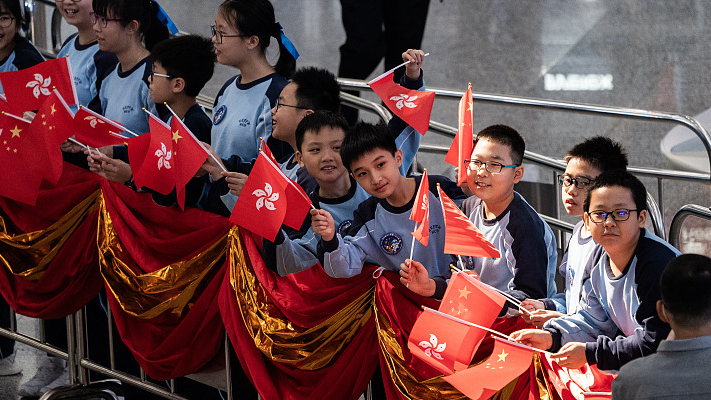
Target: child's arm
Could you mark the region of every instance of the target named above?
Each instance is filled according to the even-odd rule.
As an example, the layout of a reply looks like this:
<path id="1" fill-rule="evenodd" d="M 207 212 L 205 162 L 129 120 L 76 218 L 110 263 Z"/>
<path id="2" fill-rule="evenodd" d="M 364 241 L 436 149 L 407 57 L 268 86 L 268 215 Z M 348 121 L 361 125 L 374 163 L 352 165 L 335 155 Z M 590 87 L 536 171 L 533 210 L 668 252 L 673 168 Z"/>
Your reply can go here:
<path id="1" fill-rule="evenodd" d="M 434 280 L 429 278 L 427 270 L 420 262 L 407 259 L 400 266 L 400 282 L 414 292 L 423 296 L 430 297 L 434 295 L 436 290 L 436 285 Z"/>
<path id="2" fill-rule="evenodd" d="M 329 276 L 340 278 L 345 278 L 357 275 L 361 272 L 367 256 L 372 256 L 377 260 L 381 251 L 371 236 L 367 225 L 359 212 L 367 200 L 353 213 L 353 221 L 346 237 L 335 233 L 335 225 L 329 213 L 323 210 L 311 210 L 312 220 L 312 228 L 316 234 L 321 234 L 321 239 L 318 244 L 318 257 L 324 269 Z M 331 220 L 326 222 L 326 217 L 320 213 L 326 213 Z M 313 225 L 316 218 L 320 220 L 318 226 Z"/>

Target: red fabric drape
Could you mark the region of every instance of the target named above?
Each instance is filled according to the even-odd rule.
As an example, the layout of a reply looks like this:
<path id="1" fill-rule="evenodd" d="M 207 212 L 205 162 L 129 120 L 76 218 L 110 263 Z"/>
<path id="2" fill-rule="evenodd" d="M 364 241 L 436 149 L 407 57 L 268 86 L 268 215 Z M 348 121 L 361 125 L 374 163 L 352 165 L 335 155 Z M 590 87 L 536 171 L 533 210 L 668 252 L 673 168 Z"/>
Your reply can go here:
<path id="1" fill-rule="evenodd" d="M 48 319 L 60 318 L 74 313 L 90 301 L 100 290 L 102 281 L 98 266 L 98 254 L 96 244 L 96 235 L 98 210 L 94 210 L 84 218 L 51 261 L 40 279 L 33 281 L 14 275 L 7 268 L 0 268 L 0 292 L 13 309 L 19 313 L 32 317 Z M 0 207 L 8 222 L 16 228 L 15 234 L 35 232 L 47 229 L 99 188 L 99 176 L 68 163 L 64 163 L 63 173 L 58 183 L 54 186 L 44 182 L 34 207 L 4 198 L 0 198 Z M 6 245 L 0 243 L 0 251 L 9 251 Z"/>
<path id="2" fill-rule="evenodd" d="M 125 187 L 105 180 L 102 185 L 106 207 L 112 221 L 114 229 L 124 249 L 126 257 L 121 259 L 138 275 L 153 272 L 171 264 L 195 257 L 225 235 L 231 227 L 227 219 L 195 209 L 183 211 L 175 207 L 161 207 L 152 202 L 150 195 L 145 193 L 136 193 Z M 195 372 L 213 358 L 222 344 L 223 333 L 217 298 L 225 273 L 225 263 L 220 261 L 219 266 L 196 293 L 191 307 L 180 315 L 163 315 L 150 319 L 143 319 L 130 315 L 122 309 L 109 289 L 107 293 L 120 336 L 149 376 L 157 380 L 169 379 Z"/>
<path id="3" fill-rule="evenodd" d="M 272 362 L 259 350 L 245 327 L 234 291 L 226 277 L 219 298 L 224 325 L 243 368 L 245 372 L 264 399 L 357 399 L 363 392 L 377 367 L 378 348 L 373 317 L 368 321 L 342 350 L 339 356 L 328 366 L 315 370 L 303 370 L 290 365 Z M 312 327 L 322 322 L 361 295 L 373 285 L 373 280 L 368 272 L 350 279 L 335 279 L 327 276 L 319 264 L 301 273 L 280 277 L 267 269 L 262 260 L 255 238 L 245 230 L 242 236 L 247 254 L 255 274 L 275 307 L 294 324 L 304 328 Z"/>

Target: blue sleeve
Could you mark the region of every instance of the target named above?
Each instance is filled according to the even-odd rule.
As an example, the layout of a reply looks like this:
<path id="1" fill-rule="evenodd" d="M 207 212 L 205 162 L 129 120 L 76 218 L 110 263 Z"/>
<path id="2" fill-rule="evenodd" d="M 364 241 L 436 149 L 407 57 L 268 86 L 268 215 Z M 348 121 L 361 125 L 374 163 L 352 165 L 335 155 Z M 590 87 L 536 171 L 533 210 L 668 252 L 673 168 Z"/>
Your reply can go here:
<path id="1" fill-rule="evenodd" d="M 328 275 L 337 278 L 345 278 L 357 275 L 361 272 L 366 258 L 368 254 L 379 254 L 378 249 L 369 233 L 366 222 L 373 217 L 377 201 L 370 199 L 365 201 L 354 211 L 352 224 L 346 236 L 342 237 L 340 233 L 336 234 L 333 239 L 329 241 L 319 240 L 317 250 L 319 259 Z"/>
<path id="2" fill-rule="evenodd" d="M 542 225 L 531 226 L 535 221 L 531 221 L 531 223 L 525 226 L 517 223 L 513 228 L 509 231 L 513 239 L 511 246 L 511 256 L 515 261 L 513 284 L 514 288 L 506 292 L 521 302 L 527 298 L 537 299 L 547 297 L 548 293 L 549 263 L 547 239 L 546 231 Z"/>

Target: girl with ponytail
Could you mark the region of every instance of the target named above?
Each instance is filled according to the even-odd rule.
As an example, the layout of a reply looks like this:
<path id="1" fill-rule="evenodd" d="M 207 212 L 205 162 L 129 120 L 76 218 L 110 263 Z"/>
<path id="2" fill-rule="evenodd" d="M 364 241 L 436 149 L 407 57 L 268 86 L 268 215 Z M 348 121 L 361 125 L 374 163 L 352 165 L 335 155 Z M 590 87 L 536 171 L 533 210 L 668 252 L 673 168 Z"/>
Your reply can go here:
<path id="1" fill-rule="evenodd" d="M 220 64 L 235 66 L 240 70 L 240 74 L 227 81 L 217 95 L 213 111 L 212 146 L 221 158 L 226 159 L 236 155 L 246 162 L 256 159 L 260 145 L 260 136 L 266 140 L 275 157 L 279 159 L 294 152 L 289 145 L 271 137 L 272 126 L 271 111 L 279 95 L 293 73 L 298 55 L 295 48 L 283 33 L 281 26 L 275 20 L 274 9 L 269 0 L 227 0 L 220 5 L 212 31 L 217 60 Z M 279 46 L 279 57 L 276 65 L 272 66 L 267 59 L 266 51 L 274 37 Z"/>

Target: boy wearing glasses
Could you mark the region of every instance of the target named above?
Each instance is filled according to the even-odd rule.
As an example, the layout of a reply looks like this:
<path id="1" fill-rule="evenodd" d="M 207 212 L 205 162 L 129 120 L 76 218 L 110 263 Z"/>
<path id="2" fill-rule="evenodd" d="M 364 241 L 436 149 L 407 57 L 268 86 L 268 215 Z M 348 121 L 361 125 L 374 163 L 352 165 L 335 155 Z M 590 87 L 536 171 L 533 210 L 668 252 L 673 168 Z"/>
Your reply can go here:
<path id="1" fill-rule="evenodd" d="M 626 153 L 619 144 L 606 137 L 598 136 L 586 140 L 574 146 L 565 156 L 567 165 L 563 175 L 559 176 L 559 183 L 561 187 L 561 198 L 566 211 L 570 216 L 582 218 L 575 226 L 565 254 L 559 267 L 559 272 L 565 279 L 565 291 L 552 297 L 538 300 L 528 299 L 521 304 L 533 314 L 524 313 L 522 316 L 526 322 L 533 324 L 540 328 L 547 320 L 569 314 L 573 314 L 578 308 L 583 282 L 589 278 L 590 272 L 601 256 L 603 249 L 593 240 L 582 219 L 584 198 L 588 187 L 595 178 L 603 172 L 616 169 L 625 170 L 628 164 Z"/>
<path id="2" fill-rule="evenodd" d="M 658 315 L 656 305 L 660 297 L 660 278 L 667 263 L 679 254 L 677 250 L 644 228 L 647 216 L 646 205 L 646 191 L 643 185 L 637 178 L 625 171 L 607 171 L 597 177 L 590 186 L 585 198 L 583 219 L 594 240 L 604 248 L 605 252 L 591 272 L 590 278 L 585 282 L 578 311 L 571 315 L 552 319 L 545 323 L 542 330 L 526 329 L 515 332 L 511 335 L 512 339 L 538 348 L 558 352 L 553 356 L 561 367 L 578 368 L 586 364 L 595 365 L 602 370 L 616 370 L 629 361 L 655 352 L 658 345 L 668 335 L 670 328 Z"/>
<path id="3" fill-rule="evenodd" d="M 461 208 L 464 213 L 482 233 L 501 253 L 501 258 L 462 257 L 462 268 L 475 271 L 484 282 L 506 292 L 516 299 L 539 298 L 555 294 L 556 290 L 554 277 L 557 260 L 556 241 L 550 228 L 537 213 L 514 189 L 514 184 L 521 180 L 524 170 L 522 163 L 526 143 L 515 129 L 504 125 L 493 125 L 479 132 L 475 140 L 471 158 L 464 163 L 468 173 L 467 185 L 474 195 L 463 202 Z M 441 299 L 446 289 L 451 272 L 430 279 L 420 262 L 413 261 L 401 267 L 401 281 L 416 293 Z M 515 306 L 508 314 L 517 315 L 518 311 Z M 512 305 L 507 304 L 501 312 L 505 313 Z"/>

